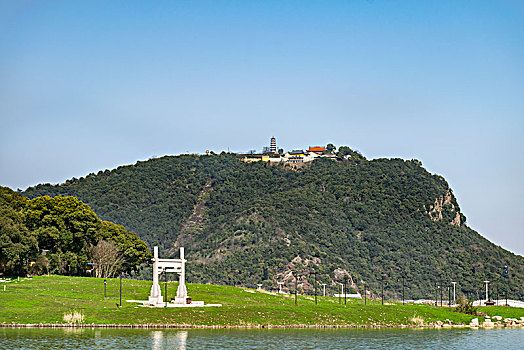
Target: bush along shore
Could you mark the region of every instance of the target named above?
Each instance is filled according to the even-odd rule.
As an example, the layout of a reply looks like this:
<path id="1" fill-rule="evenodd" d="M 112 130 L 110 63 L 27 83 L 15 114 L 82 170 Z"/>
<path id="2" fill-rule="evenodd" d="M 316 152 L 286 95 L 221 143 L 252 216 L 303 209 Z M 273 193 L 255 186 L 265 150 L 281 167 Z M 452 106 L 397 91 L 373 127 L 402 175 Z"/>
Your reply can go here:
<path id="1" fill-rule="evenodd" d="M 453 308 L 388 301 L 382 304 L 381 300 L 348 299 L 318 296 L 316 305 L 314 296 L 298 295 L 296 303 L 294 295 L 273 293 L 248 288 L 202 284 L 187 284 L 189 295 L 195 300 L 202 300 L 209 304 L 222 304 L 222 307 L 192 308 L 147 308 L 126 300 L 147 300 L 152 282 L 122 279 L 122 300 L 120 306 L 120 279 L 107 279 L 104 289 L 104 279 L 98 278 L 51 276 L 40 277 L 5 280 L 0 283 L 0 327 L 68 327 L 181 328 L 335 328 L 440 327 L 444 328 L 461 327 L 524 327 L 524 308 L 498 307 L 477 308 L 474 315 L 456 312 Z M 168 282 L 168 299 L 175 298 L 177 283 Z M 162 293 L 166 288 L 162 282 Z"/>

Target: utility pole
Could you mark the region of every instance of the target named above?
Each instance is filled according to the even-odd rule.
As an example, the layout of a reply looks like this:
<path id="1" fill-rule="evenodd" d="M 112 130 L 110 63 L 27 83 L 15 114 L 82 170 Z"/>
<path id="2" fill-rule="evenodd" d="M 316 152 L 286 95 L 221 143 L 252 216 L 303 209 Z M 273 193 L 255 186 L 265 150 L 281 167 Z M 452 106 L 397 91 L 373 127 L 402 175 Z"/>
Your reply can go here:
<path id="1" fill-rule="evenodd" d="M 122 306 L 122 271 L 120 274 L 120 306 Z"/>
<path id="2" fill-rule="evenodd" d="M 347 302 L 347 298 L 346 300 L 347 290 L 347 283 L 348 279 L 347 274 L 344 278 L 344 302 L 346 306 Z"/>
<path id="3" fill-rule="evenodd" d="M 315 305 L 317 305 L 317 273 L 319 273 L 315 271 L 314 276 L 315 274 L 315 289 L 314 287 L 315 291 Z"/>
<path id="4" fill-rule="evenodd" d="M 295 305 L 297 305 L 297 296 L 298 280 L 298 273 L 295 277 L 295 292 L 294 290 L 295 298 Z"/>
<path id="5" fill-rule="evenodd" d="M 402 276 L 403 287 L 403 291 L 402 296 L 403 306 L 405 303 L 405 276 Z"/>
<path id="6" fill-rule="evenodd" d="M 438 304 L 438 290 L 437 286 L 438 284 L 436 281 L 435 286 L 435 307 L 439 306 L 438 305 L 437 302 Z"/>
<path id="7" fill-rule="evenodd" d="M 443 291 L 442 284 L 440 281 L 439 285 L 440 293 L 440 306 L 443 307 Z"/>
<path id="8" fill-rule="evenodd" d="M 168 269 L 164 270 L 165 280 L 165 306 L 167 309 L 168 303 L 167 286 L 167 270 Z"/>
<path id="9" fill-rule="evenodd" d="M 508 306 L 508 299 L 509 281 L 509 274 L 508 267 L 506 264 L 503 269 L 503 277 L 507 278 L 506 279 L 506 306 Z"/>
<path id="10" fill-rule="evenodd" d="M 490 281 L 486 281 L 488 280 L 484 281 L 486 290 L 486 304 L 489 300 L 488 287 Z"/>
<path id="11" fill-rule="evenodd" d="M 317 305 L 317 276 L 318 272 L 316 271 L 312 271 L 314 272 L 309 273 L 314 275 L 314 285 L 315 301 L 315 305 Z"/>
<path id="12" fill-rule="evenodd" d="M 384 294 L 383 283 L 383 279 L 384 279 L 382 275 L 381 284 L 381 296 L 382 306 L 384 303 Z"/>

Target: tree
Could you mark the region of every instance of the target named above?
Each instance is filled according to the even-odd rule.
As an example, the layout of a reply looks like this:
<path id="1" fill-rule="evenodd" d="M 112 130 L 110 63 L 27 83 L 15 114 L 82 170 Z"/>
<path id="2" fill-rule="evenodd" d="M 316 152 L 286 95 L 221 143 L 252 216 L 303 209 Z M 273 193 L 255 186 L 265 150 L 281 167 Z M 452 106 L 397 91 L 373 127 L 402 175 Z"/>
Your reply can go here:
<path id="1" fill-rule="evenodd" d="M 348 155 L 352 155 L 350 154 L 354 152 L 347 146 L 340 146 L 339 148 L 339 152 L 337 154 L 338 156 L 342 158 L 342 157 Z"/>
<path id="2" fill-rule="evenodd" d="M 31 266 L 30 271 L 31 274 L 36 275 L 48 274 L 49 272 L 50 263 L 46 256 L 41 254 Z"/>
<path id="3" fill-rule="evenodd" d="M 95 277 L 104 278 L 109 278 L 115 276 L 120 271 L 124 261 L 116 246 L 112 241 L 100 240 L 96 246 L 92 246 L 88 248 L 88 253 L 91 259 L 93 265 L 93 269 L 95 273 Z"/>
<path id="4" fill-rule="evenodd" d="M 88 258 L 86 247 L 91 247 L 97 244 L 100 240 L 111 241 L 121 258 L 119 268 L 129 271 L 138 267 L 141 263 L 149 260 L 150 254 L 146 244 L 133 233 L 126 230 L 123 226 L 100 220 L 89 206 L 72 196 L 39 197 L 29 200 L 8 188 L 0 186 L 0 272 L 10 274 L 23 275 L 29 272 L 33 274 L 51 273 L 82 275 L 86 273 Z"/>
<path id="5" fill-rule="evenodd" d="M 152 257 L 145 242 L 138 238 L 136 234 L 129 232 L 122 226 L 106 221 L 102 221 L 96 233 L 97 240 L 108 240 L 112 241 L 124 260 L 123 267 L 124 270 L 129 271 L 137 268 L 141 264 L 149 261 Z"/>
<path id="6" fill-rule="evenodd" d="M 38 253 L 38 243 L 36 237 L 23 225 L 19 214 L 10 208 L 0 208 L 0 271 L 6 273 L 10 273 L 18 275 L 24 275 L 27 271 L 29 260 Z"/>

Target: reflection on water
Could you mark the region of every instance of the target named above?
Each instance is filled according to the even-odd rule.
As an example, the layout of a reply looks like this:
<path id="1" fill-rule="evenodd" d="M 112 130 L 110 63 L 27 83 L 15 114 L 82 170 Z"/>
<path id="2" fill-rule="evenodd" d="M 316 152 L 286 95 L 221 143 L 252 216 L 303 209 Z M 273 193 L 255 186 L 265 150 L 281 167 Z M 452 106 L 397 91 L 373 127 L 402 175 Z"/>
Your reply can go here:
<path id="1" fill-rule="evenodd" d="M 188 335 L 188 331 L 172 331 L 151 331 L 152 343 L 151 349 L 154 350 L 173 349 L 182 350 L 186 350 L 186 344 Z M 164 338 L 164 332 L 166 336 Z"/>
<path id="2" fill-rule="evenodd" d="M 154 350 L 159 350 L 163 349 L 163 332 L 161 331 L 153 331 L 151 332 L 152 340 L 152 345 L 151 349 Z"/>
<path id="3" fill-rule="evenodd" d="M 67 335 L 78 334 L 82 334 L 85 330 L 84 328 L 63 328 L 63 332 Z"/>
<path id="4" fill-rule="evenodd" d="M 466 349 L 491 348 L 520 349 L 524 338 L 524 329 L 493 329 L 489 330 L 451 329 L 425 329 L 421 330 L 389 329 L 380 330 L 366 329 L 305 329 L 203 330 L 180 330 L 166 329 L 162 330 L 132 329 L 62 329 L 0 328 L 0 349 L 38 350 L 42 349 L 66 349 L 83 350 L 106 349 L 141 349 L 164 350 L 209 349 L 277 349 L 281 350 L 302 349 L 362 349 L 377 348 L 400 349 Z"/>
<path id="5" fill-rule="evenodd" d="M 188 332 L 186 331 L 181 331 L 176 333 L 176 343 L 175 348 L 176 348 L 180 350 L 186 350 L 186 343 L 188 335 Z"/>

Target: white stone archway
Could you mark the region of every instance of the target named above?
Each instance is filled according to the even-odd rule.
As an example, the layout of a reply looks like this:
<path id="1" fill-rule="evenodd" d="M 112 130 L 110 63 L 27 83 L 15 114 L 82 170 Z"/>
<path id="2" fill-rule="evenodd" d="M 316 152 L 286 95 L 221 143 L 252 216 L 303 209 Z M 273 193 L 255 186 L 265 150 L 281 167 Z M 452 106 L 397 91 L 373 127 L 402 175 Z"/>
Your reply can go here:
<path id="1" fill-rule="evenodd" d="M 153 269 L 153 283 L 149 299 L 149 303 L 152 305 L 160 305 L 164 303 L 159 281 L 160 274 L 165 273 L 175 273 L 179 274 L 179 285 L 177 290 L 177 294 L 175 298 L 175 304 L 186 304 L 188 299 L 187 290 L 185 283 L 185 265 L 186 261 L 184 258 L 184 247 L 180 248 L 180 259 L 162 259 L 158 257 L 158 247 L 154 246 Z"/>

